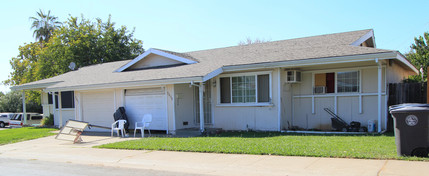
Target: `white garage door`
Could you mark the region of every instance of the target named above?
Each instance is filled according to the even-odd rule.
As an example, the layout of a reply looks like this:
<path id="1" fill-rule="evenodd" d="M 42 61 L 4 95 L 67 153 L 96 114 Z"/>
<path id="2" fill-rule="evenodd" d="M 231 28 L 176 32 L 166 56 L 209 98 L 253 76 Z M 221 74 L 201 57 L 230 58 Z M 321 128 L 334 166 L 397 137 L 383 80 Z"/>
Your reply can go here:
<path id="1" fill-rule="evenodd" d="M 125 105 L 126 113 L 130 122 L 130 128 L 133 129 L 136 122 L 141 122 L 142 118 L 144 114 L 152 114 L 152 122 L 150 126 L 150 130 L 167 130 L 167 114 L 166 97 L 164 88 L 158 88 L 133 89 L 126 90 L 125 95 Z"/>
<path id="2" fill-rule="evenodd" d="M 98 91 L 96 92 L 86 92 L 82 93 L 82 107 L 83 121 L 89 122 L 90 124 L 108 127 L 111 127 L 111 125 L 114 121 L 113 117 L 114 109 L 114 91 Z M 106 131 L 106 129 L 96 128 L 92 128 L 91 131 Z"/>

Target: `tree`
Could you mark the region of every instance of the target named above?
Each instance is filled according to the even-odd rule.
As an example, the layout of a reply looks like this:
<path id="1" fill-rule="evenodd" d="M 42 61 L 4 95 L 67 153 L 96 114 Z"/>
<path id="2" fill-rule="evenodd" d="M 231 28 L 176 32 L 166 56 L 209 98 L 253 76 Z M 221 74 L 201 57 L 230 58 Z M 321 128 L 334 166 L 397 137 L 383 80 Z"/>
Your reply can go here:
<path id="1" fill-rule="evenodd" d="M 3 112 L 11 112 L 15 113 L 18 112 L 22 112 L 22 94 L 18 91 L 11 91 L 0 97 L 0 111 Z M 38 102 L 34 102 L 32 101 L 26 103 L 26 108 L 27 112 L 36 112 L 41 113 L 42 111 L 41 105 L 36 103 Z"/>
<path id="2" fill-rule="evenodd" d="M 407 59 L 418 69 L 423 69 L 423 80 L 421 79 L 422 75 L 421 76 L 422 73 L 419 74 L 419 76 L 413 76 L 409 78 L 409 79 L 416 81 L 425 81 L 427 78 L 427 68 L 429 65 L 429 45 L 428 47 L 429 39 L 429 33 L 425 32 L 423 36 L 416 37 L 414 38 L 414 42 L 415 43 L 410 46 L 411 50 L 410 52 L 406 54 Z"/>
<path id="3" fill-rule="evenodd" d="M 100 18 L 93 22 L 83 17 L 79 18 L 70 16 L 68 20 L 60 27 L 53 32 L 48 42 L 43 41 L 43 46 L 36 43 L 30 43 L 19 47 L 19 54 L 11 59 L 10 62 L 12 69 L 8 79 L 2 82 L 7 85 L 18 85 L 52 77 L 71 71 L 68 67 L 71 62 L 75 62 L 77 67 L 82 67 L 94 64 L 98 64 L 108 62 L 132 59 L 144 52 L 142 41 L 134 38 L 133 35 L 134 31 L 128 31 L 126 27 L 115 28 L 115 23 L 111 21 L 111 15 L 105 23 Z M 27 103 L 32 102 L 37 102 L 40 106 L 40 92 L 36 91 L 26 91 Z"/>
<path id="4" fill-rule="evenodd" d="M 38 13 L 37 11 L 37 17 L 30 17 L 30 21 L 31 19 L 32 21 L 31 29 L 34 29 L 33 36 L 37 39 L 35 40 L 40 42 L 40 43 L 44 42 L 48 42 L 54 31 L 57 28 L 61 25 L 61 22 L 57 21 L 57 17 L 53 16 L 50 15 L 50 9 L 46 15 L 40 8 Z"/>
<path id="5" fill-rule="evenodd" d="M 272 40 L 258 39 L 260 38 L 252 39 L 249 37 L 247 37 L 246 40 L 241 41 L 237 44 L 240 46 L 248 45 L 252 44 L 261 43 L 269 42 Z"/>

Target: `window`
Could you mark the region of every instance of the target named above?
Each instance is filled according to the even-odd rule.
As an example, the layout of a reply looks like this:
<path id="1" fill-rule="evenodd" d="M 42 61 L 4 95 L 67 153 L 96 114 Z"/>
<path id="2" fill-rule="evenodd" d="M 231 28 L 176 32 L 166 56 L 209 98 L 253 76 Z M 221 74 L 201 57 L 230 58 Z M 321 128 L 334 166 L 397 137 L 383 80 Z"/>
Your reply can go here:
<path id="1" fill-rule="evenodd" d="M 351 71 L 347 72 L 337 72 L 335 78 L 335 74 L 334 72 L 328 73 L 319 73 L 314 75 L 314 93 L 335 93 L 335 85 L 337 85 L 337 93 L 348 93 L 359 92 L 359 71 Z"/>
<path id="2" fill-rule="evenodd" d="M 338 72 L 337 75 L 337 91 L 338 93 L 351 92 L 359 92 L 359 71 L 354 71 L 350 72 Z"/>
<path id="3" fill-rule="evenodd" d="M 65 92 L 61 92 L 61 98 L 62 108 L 72 108 L 76 107 L 74 105 L 74 91 L 63 91 Z M 58 102 L 58 94 L 56 94 L 55 97 L 56 105 L 55 105 L 58 110 L 59 103 Z"/>
<path id="4" fill-rule="evenodd" d="M 270 74 L 261 74 L 259 75 L 250 75 L 240 76 L 220 77 L 220 103 L 265 103 L 270 102 Z"/>

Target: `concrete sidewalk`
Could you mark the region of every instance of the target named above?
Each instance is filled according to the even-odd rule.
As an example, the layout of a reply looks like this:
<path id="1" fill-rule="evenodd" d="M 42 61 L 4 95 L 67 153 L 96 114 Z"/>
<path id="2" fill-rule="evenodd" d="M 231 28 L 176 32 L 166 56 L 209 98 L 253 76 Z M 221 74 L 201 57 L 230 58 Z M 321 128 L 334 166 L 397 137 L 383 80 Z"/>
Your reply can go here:
<path id="1" fill-rule="evenodd" d="M 53 136 L 12 144 L 0 146 L 0 158 L 5 159 L 18 159 L 79 164 L 98 166 L 117 167 L 124 168 L 143 169 L 204 175 L 327 175 L 331 176 L 338 175 L 425 175 L 429 174 L 429 162 L 415 162 L 391 160 L 376 160 L 300 157 L 266 156 L 230 154 L 197 153 L 187 152 L 153 151 L 114 150 L 108 149 L 96 149 L 91 147 L 93 146 L 108 143 L 133 139 L 134 138 L 123 138 L 100 136 L 82 136 L 85 142 L 81 144 L 72 144 L 72 142 L 66 141 L 55 140 Z"/>

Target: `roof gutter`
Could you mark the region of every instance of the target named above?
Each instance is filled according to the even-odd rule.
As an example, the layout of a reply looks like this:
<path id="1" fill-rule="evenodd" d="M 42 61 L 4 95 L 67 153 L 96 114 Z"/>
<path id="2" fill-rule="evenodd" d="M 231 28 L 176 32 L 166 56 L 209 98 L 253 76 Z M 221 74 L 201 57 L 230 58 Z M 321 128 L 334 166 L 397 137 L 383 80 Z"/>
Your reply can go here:
<path id="1" fill-rule="evenodd" d="M 383 53 L 368 54 L 360 55 L 356 55 L 346 56 L 334 57 L 306 59 L 300 60 L 283 61 L 275 62 L 261 63 L 241 65 L 227 66 L 223 66 L 223 71 L 238 71 L 252 69 L 279 68 L 277 67 L 287 68 L 291 68 L 303 66 L 316 65 L 328 64 L 343 63 L 355 62 L 366 61 L 373 61 L 375 57 L 380 59 L 380 60 L 396 58 L 397 54 L 394 52 L 387 52 Z"/>
<path id="2" fill-rule="evenodd" d="M 405 56 L 400 53 L 401 52 L 396 51 L 397 57 L 396 55 L 396 59 L 400 61 L 410 68 L 413 71 L 417 74 L 419 74 L 419 73 L 418 69 L 407 60 Z"/>
<path id="3" fill-rule="evenodd" d="M 58 83 L 62 82 L 64 81 L 57 81 L 55 82 L 44 83 L 38 84 L 23 85 L 19 85 L 15 86 L 9 88 L 14 91 L 26 90 L 30 90 L 45 89 L 47 87 L 54 85 Z"/>
<path id="4" fill-rule="evenodd" d="M 196 76 L 196 77 L 181 78 L 163 79 L 156 80 L 138 81 L 129 81 L 125 82 L 109 83 L 101 84 L 83 85 L 73 86 L 59 87 L 47 88 L 43 90 L 46 92 L 52 92 L 65 91 L 86 90 L 104 89 L 115 88 L 131 87 L 152 86 L 157 85 L 178 84 L 185 83 L 187 84 L 192 81 L 193 82 L 201 82 L 203 81 L 203 77 Z"/>

